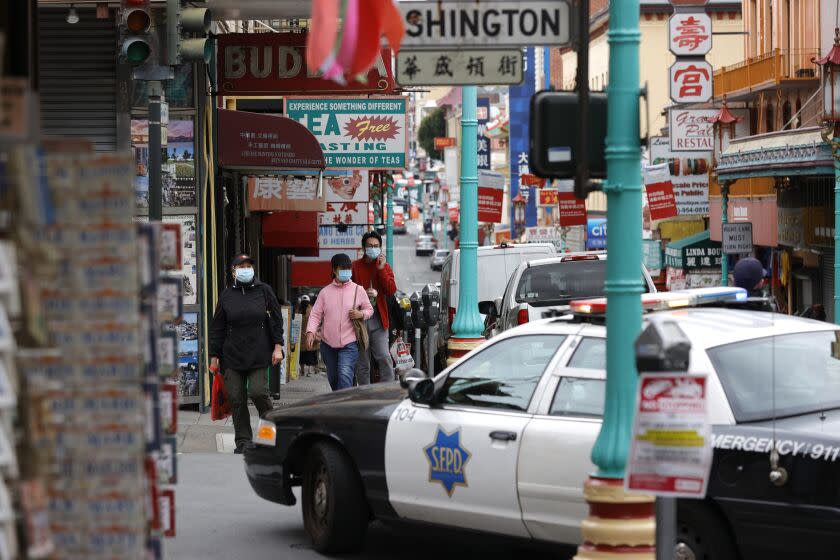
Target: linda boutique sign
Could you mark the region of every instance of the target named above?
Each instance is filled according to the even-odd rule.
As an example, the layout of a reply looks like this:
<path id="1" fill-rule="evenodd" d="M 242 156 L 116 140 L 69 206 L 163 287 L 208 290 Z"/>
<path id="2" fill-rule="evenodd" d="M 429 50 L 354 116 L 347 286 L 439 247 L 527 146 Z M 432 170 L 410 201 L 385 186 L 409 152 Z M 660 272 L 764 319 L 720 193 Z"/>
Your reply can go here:
<path id="1" fill-rule="evenodd" d="M 406 130 L 407 108 L 406 98 L 397 96 L 365 99 L 348 97 L 338 98 L 286 98 L 286 115 L 304 125 L 317 139 L 324 153 L 327 167 L 339 169 L 343 168 L 406 169 L 408 139 Z"/>

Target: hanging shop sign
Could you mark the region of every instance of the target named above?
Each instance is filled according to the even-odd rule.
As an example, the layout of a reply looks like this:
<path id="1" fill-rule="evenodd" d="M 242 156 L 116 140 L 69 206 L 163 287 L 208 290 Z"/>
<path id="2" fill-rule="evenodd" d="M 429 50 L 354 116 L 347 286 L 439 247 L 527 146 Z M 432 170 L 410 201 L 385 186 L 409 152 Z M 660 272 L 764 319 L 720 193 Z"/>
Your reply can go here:
<path id="1" fill-rule="evenodd" d="M 434 144 L 435 150 L 441 150 L 450 147 L 456 147 L 456 138 L 452 137 L 434 137 Z"/>
<path id="2" fill-rule="evenodd" d="M 328 170 L 324 172 L 325 194 L 325 198 L 328 203 L 342 203 L 349 202 L 366 203 L 370 201 L 369 171 L 356 169 L 354 170 Z"/>
<path id="3" fill-rule="evenodd" d="M 722 224 L 722 246 L 724 254 L 748 254 L 752 253 L 753 247 L 753 232 L 752 223 L 745 222 L 739 223 L 730 223 Z"/>
<path id="4" fill-rule="evenodd" d="M 281 174 L 261 176 L 248 176 L 241 178 L 245 185 L 248 198 L 248 210 L 255 212 L 280 211 L 323 211 L 325 207 L 325 201 L 319 176 L 289 174 Z"/>
<path id="5" fill-rule="evenodd" d="M 491 170 L 491 144 L 489 139 L 486 135 L 487 125 L 489 121 L 490 111 L 490 99 L 487 97 L 479 97 L 477 100 L 476 117 L 477 123 L 477 166 L 479 170 Z"/>
<path id="6" fill-rule="evenodd" d="M 500 223 L 502 220 L 502 211 L 505 186 L 505 177 L 502 173 L 485 170 L 478 170 L 478 222 L 485 222 Z"/>
<path id="7" fill-rule="evenodd" d="M 318 94 L 351 93 L 385 94 L 393 92 L 394 84 L 390 49 L 382 49 L 373 67 L 362 81 L 350 80 L 345 85 L 324 79 L 316 72 L 310 71 L 306 65 L 306 49 L 308 33 L 256 33 L 252 34 L 222 33 L 216 37 L 219 55 L 217 69 L 221 94 L 232 96 L 274 96 L 290 94 L 301 94 L 309 92 Z"/>
<path id="8" fill-rule="evenodd" d="M 538 197 L 538 206 L 543 207 L 556 207 L 559 203 L 559 194 L 558 190 L 549 188 L 545 188 L 541 189 L 537 189 Z"/>
<path id="9" fill-rule="evenodd" d="M 708 174 L 711 158 L 711 152 L 675 152 L 670 149 L 670 141 L 668 137 L 652 137 L 650 141 L 650 160 L 653 165 L 667 164 L 676 204 L 678 215 L 709 215 L 709 179 Z"/>
<path id="10" fill-rule="evenodd" d="M 509 129 L 508 156 L 510 175 L 509 183 L 510 187 L 509 194 L 511 201 L 520 193 L 528 203 L 525 209 L 525 226 L 532 227 L 537 225 L 537 217 L 536 196 L 531 199 L 528 183 L 523 181 L 522 175 L 530 175 L 531 171 L 529 163 L 530 127 L 529 119 L 516 118 L 509 121 Z M 518 86 L 509 86 L 509 115 L 528 115 L 530 111 L 530 103 L 535 91 L 535 48 L 527 48 L 525 54 L 525 78 L 522 84 Z M 510 203 L 508 223 L 512 224 L 516 223 L 514 205 Z"/>
<path id="11" fill-rule="evenodd" d="M 319 225 L 337 225 L 341 224 L 348 225 L 366 225 L 369 223 L 368 216 L 368 210 L 369 206 L 367 203 L 345 202 L 327 202 L 325 212 L 319 213 Z"/>
<path id="12" fill-rule="evenodd" d="M 396 81 L 403 86 L 482 85 L 519 85 L 523 79 L 523 59 L 521 49 L 512 48 L 500 50 L 484 50 L 480 49 L 466 50 L 401 50 L 396 57 Z"/>
<path id="13" fill-rule="evenodd" d="M 713 109 L 670 109 L 669 114 L 669 127 L 671 150 L 675 152 L 714 151 L 714 126 L 709 120 L 717 115 L 718 111 Z"/>
<path id="14" fill-rule="evenodd" d="M 586 249 L 589 250 L 607 249 L 607 220 L 602 218 L 594 218 L 592 219 L 588 219 L 586 225 L 587 230 L 586 241 Z"/>
<path id="15" fill-rule="evenodd" d="M 712 22 L 710 16 L 704 12 L 692 12 L 688 13 L 678 12 L 669 18 L 669 49 L 675 56 L 705 56 L 712 48 Z"/>
<path id="16" fill-rule="evenodd" d="M 307 128 L 316 138 L 324 152 L 328 168 L 344 168 L 405 169 L 407 165 L 408 139 L 407 132 L 407 99 L 402 97 L 354 98 L 350 97 L 336 98 L 300 98 L 286 97 L 285 102 L 285 111 L 287 115 Z"/>
<path id="17" fill-rule="evenodd" d="M 322 169 L 326 167 L 324 153 L 317 139 L 305 126 L 286 117 L 267 115 L 247 112 L 218 109 L 218 159 L 220 167 L 237 168 L 252 168 Z"/>
<path id="18" fill-rule="evenodd" d="M 644 179 L 645 188 L 648 200 L 648 206 L 651 220 L 659 220 L 674 217 L 678 214 L 676 202 L 668 164 L 664 163 L 645 167 L 643 175 Z"/>
<path id="19" fill-rule="evenodd" d="M 721 266 L 722 258 L 722 251 L 720 242 L 710 239 L 709 230 L 668 244 L 665 251 L 665 263 L 667 267 L 687 269 L 700 268 L 716 268 Z"/>
<path id="20" fill-rule="evenodd" d="M 468 47 L 489 48 L 531 46 L 570 46 L 573 38 L 571 31 L 571 2 L 567 0 L 545 0 L 505 1 L 491 0 L 473 1 L 455 0 L 441 3 L 435 0 L 425 0 L 414 2 L 398 2 L 397 7 L 402 12 L 406 33 L 402 41 L 402 48 L 417 48 Z"/>
<path id="21" fill-rule="evenodd" d="M 669 72 L 670 96 L 675 103 L 702 103 L 710 100 L 713 95 L 713 69 L 710 63 L 702 59 L 681 58 L 671 65 Z"/>
<path id="22" fill-rule="evenodd" d="M 574 193 L 568 192 L 558 192 L 559 220 L 560 225 L 564 227 L 573 226 L 583 226 L 587 225 L 587 216 L 585 200 L 577 198 Z"/>
<path id="23" fill-rule="evenodd" d="M 701 498 L 705 495 L 712 463 L 711 426 L 706 413 L 707 393 L 707 378 L 702 375 L 664 374 L 641 374 L 639 384 L 632 441 L 628 457 L 627 474 L 625 482 L 627 490 L 644 492 L 660 496 L 673 496 Z"/>

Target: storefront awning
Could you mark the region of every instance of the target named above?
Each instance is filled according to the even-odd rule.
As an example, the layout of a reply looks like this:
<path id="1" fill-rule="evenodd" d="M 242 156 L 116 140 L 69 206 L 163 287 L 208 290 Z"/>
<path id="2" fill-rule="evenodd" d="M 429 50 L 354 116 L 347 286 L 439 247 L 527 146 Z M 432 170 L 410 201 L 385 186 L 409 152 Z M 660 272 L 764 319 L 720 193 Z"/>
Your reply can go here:
<path id="1" fill-rule="evenodd" d="M 752 177 L 766 177 L 800 175 L 834 175 L 831 147 L 823 141 L 819 128 L 813 127 L 794 131 L 786 131 L 768 134 L 742 139 L 733 140 L 720 157 L 716 169 L 720 181 L 728 181 Z"/>
<path id="2" fill-rule="evenodd" d="M 292 119 L 285 117 L 238 111 L 218 109 L 218 157 L 220 168 L 253 170 L 268 169 L 312 170 L 315 174 L 326 167 L 325 157 L 317 138 L 303 125 Z"/>
<path id="3" fill-rule="evenodd" d="M 673 268 L 688 269 L 721 267 L 721 243 L 710 240 L 710 232 L 707 230 L 670 243 L 666 246 L 665 257 L 665 266 Z"/>

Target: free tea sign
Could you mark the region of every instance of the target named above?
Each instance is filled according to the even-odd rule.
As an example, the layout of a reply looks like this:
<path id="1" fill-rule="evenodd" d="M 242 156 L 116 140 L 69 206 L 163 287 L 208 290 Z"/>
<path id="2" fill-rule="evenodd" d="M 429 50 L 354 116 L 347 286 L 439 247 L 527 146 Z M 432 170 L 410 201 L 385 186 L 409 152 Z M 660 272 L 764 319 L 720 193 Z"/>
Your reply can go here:
<path id="1" fill-rule="evenodd" d="M 309 98 L 286 98 L 286 115 L 307 127 L 319 141 L 325 156 L 328 168 L 406 169 L 407 163 L 407 103 L 404 97 L 356 98 Z"/>

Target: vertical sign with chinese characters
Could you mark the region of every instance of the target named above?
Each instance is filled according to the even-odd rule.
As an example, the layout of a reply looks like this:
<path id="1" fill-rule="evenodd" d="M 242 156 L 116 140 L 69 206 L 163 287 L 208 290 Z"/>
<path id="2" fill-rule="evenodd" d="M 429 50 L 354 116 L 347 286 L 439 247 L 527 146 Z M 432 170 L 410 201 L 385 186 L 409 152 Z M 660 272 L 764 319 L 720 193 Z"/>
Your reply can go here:
<path id="1" fill-rule="evenodd" d="M 524 174 L 530 174 L 528 158 L 529 150 L 529 126 L 528 119 L 522 118 L 511 118 L 509 126 L 510 174 L 510 199 L 515 198 L 520 191 L 520 176 Z M 524 57 L 524 68 L 525 76 L 522 85 L 509 87 L 509 99 L 510 115 L 515 116 L 530 114 L 530 101 L 535 91 L 534 48 L 527 48 Z M 528 200 L 525 217 L 527 227 L 537 226 L 537 215 L 536 196 L 530 197 L 531 188 L 522 188 L 522 196 Z M 509 224 L 515 223 L 513 204 L 510 208 Z"/>
<path id="2" fill-rule="evenodd" d="M 678 57 L 669 70 L 670 97 L 675 103 L 695 103 L 708 101 L 713 95 L 713 68 L 705 59 L 705 55 L 712 49 L 712 29 L 711 18 L 704 12 L 694 12 L 676 11 L 669 21 L 669 50 Z"/>
<path id="3" fill-rule="evenodd" d="M 477 102 L 477 142 L 478 170 L 491 170 L 491 152 L 490 141 L 486 134 L 486 129 L 490 114 L 490 100 L 486 97 L 480 97 Z"/>

